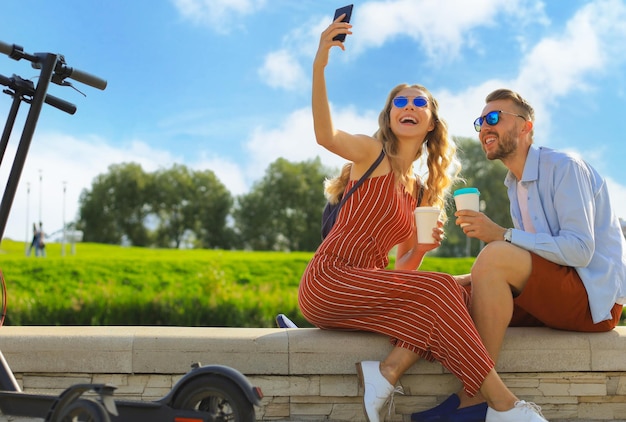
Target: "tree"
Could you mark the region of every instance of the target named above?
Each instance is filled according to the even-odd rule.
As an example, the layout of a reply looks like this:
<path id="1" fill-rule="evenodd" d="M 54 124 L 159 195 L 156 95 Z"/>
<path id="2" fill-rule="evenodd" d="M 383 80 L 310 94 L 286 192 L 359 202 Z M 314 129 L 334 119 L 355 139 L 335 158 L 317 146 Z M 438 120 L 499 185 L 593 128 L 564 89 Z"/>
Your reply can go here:
<path id="1" fill-rule="evenodd" d="M 194 172 L 192 180 L 193 188 L 192 207 L 191 211 L 196 220 L 193 227 L 198 242 L 198 246 L 204 248 L 216 248 L 229 249 L 236 246 L 236 242 L 233 229 L 226 224 L 234 201 L 229 191 L 218 179 L 212 171 L 207 171 Z"/>
<path id="2" fill-rule="evenodd" d="M 179 247 L 187 240 L 196 247 L 229 248 L 235 244 L 232 228 L 227 227 L 227 219 L 234 200 L 212 171 L 193 172 L 181 165 L 175 165 L 169 169 L 163 169 L 151 174 L 145 173 L 137 163 L 110 165 L 108 173 L 97 176 L 92 185 L 92 189 L 82 191 L 80 201 L 80 216 L 78 227 L 85 232 L 84 241 L 117 244 L 126 241 L 135 246 Z"/>
<path id="3" fill-rule="evenodd" d="M 79 201 L 79 209 L 80 217 L 76 227 L 84 232 L 84 241 L 114 244 L 119 244 L 124 239 L 137 246 L 147 246 L 150 242 L 148 232 L 144 224 L 146 217 L 150 211 L 146 203 L 147 188 L 150 183 L 150 176 L 144 172 L 140 165 L 135 163 L 123 163 L 109 166 L 107 174 L 97 176 L 92 184 L 92 190 L 82 190 Z"/>
<path id="4" fill-rule="evenodd" d="M 451 191 L 468 186 L 479 188 L 482 210 L 488 217 L 498 224 L 504 227 L 512 227 L 512 222 L 509 210 L 509 202 L 506 189 L 503 183 L 507 172 L 506 167 L 498 160 L 493 161 L 486 159 L 485 155 L 479 142 L 471 138 L 454 138 L 458 148 L 458 156 L 461 162 L 462 168 L 460 175 L 463 180 L 454 184 Z M 454 224 L 455 219 L 453 215 L 456 209 L 452 200 L 447 206 L 449 218 L 445 228 L 446 238 L 436 253 L 441 256 L 460 256 L 467 255 L 476 256 L 482 247 L 481 243 L 477 240 L 468 238 L 463 232 L 460 227 Z"/>
<path id="5" fill-rule="evenodd" d="M 227 217 L 233 202 L 232 197 L 225 187 L 210 170 L 198 172 L 194 172 L 182 165 L 174 165 L 172 168 L 155 172 L 152 193 L 152 209 L 157 218 L 156 241 L 157 246 L 179 248 L 186 239 L 200 247 L 229 247 L 232 243 L 232 236 L 227 235 Z"/>
<path id="6" fill-rule="evenodd" d="M 269 166 L 263 179 L 255 184 L 249 193 L 239 197 L 234 211 L 235 227 L 239 235 L 244 241 L 246 247 L 255 250 L 268 250 L 311 251 L 316 249 L 320 242 L 321 215 L 325 200 L 323 193 L 323 182 L 328 171 L 322 166 L 319 158 L 299 163 L 292 163 L 280 157 Z"/>
<path id="7" fill-rule="evenodd" d="M 236 233 L 241 240 L 241 245 L 243 249 L 260 250 L 273 250 L 276 243 L 277 234 L 271 226 L 271 221 L 273 220 L 271 208 L 278 205 L 272 203 L 270 199 L 265 196 L 262 185 L 259 182 L 254 184 L 250 192 L 239 197 L 236 202 L 236 206 L 233 212 Z"/>
<path id="8" fill-rule="evenodd" d="M 155 238 L 156 246 L 163 247 L 180 247 L 185 235 L 190 235 L 186 232 L 193 226 L 192 204 L 190 200 L 193 195 L 192 173 L 185 166 L 175 164 L 172 168 L 159 170 L 154 174 L 150 202 L 153 214 L 156 218 L 156 229 Z"/>

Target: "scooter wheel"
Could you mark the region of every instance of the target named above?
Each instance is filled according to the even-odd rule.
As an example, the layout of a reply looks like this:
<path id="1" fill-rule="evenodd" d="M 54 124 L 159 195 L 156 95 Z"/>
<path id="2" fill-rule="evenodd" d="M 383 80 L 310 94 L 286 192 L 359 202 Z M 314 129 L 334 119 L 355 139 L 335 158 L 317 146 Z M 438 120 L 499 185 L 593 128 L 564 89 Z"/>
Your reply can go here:
<path id="1" fill-rule="evenodd" d="M 216 421 L 255 422 L 255 416 L 253 404 L 249 401 L 245 394 L 237 384 L 231 380 L 219 375 L 215 375 L 211 374 L 194 379 L 180 389 L 173 400 L 172 407 L 176 409 L 193 410 L 204 413 L 208 413 L 212 418 L 209 420 Z"/>
<path id="2" fill-rule="evenodd" d="M 99 403 L 91 399 L 78 399 L 65 407 L 60 414 L 58 421 L 61 422 L 110 422 L 110 418 L 105 408 Z"/>

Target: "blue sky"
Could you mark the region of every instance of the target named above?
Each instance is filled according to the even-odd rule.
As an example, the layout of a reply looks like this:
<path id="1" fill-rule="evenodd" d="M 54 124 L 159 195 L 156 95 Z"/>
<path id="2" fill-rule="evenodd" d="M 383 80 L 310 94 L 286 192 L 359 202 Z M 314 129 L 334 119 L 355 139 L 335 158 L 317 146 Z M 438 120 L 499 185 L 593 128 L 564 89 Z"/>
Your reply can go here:
<path id="1" fill-rule="evenodd" d="M 63 53 L 68 65 L 107 79 L 109 85 L 103 92 L 75 82 L 86 97 L 68 87 L 51 86 L 49 93 L 76 104 L 78 111 L 72 116 L 45 105 L 32 143 L 4 236 L 19 240 L 30 237 L 29 224 L 41 218 L 48 234 L 61 229 L 63 222 L 76 219 L 80 192 L 112 164 L 137 161 L 148 172 L 179 163 L 198 170 L 212 169 L 234 196 L 245 193 L 262 177 L 268 165 L 280 156 L 296 162 L 320 156 L 325 165 L 338 167 L 344 162 L 316 145 L 313 136 L 310 103 L 311 66 L 321 31 L 330 23 L 334 10 L 344 2 L 317 0 L 4 0 L 0 17 L 0 41 L 23 46 L 26 52 Z M 326 73 L 335 126 L 356 133 L 373 133 L 378 113 L 390 89 L 398 83 L 419 83 L 428 87 L 441 103 L 441 115 L 448 121 L 452 135 L 477 138 L 472 124 L 483 108 L 485 96 L 495 88 L 506 87 L 519 91 L 536 108 L 535 143 L 573 152 L 585 158 L 605 176 L 619 217 L 626 218 L 626 2 L 622 0 L 472 0 L 354 1 L 353 34 L 346 41 L 346 51 L 333 50 Z M 25 60 L 17 61 L 1 56 L 0 75 L 29 78 L 38 75 Z M 0 175 L 4 187 L 27 108 L 23 105 Z M 12 100 L 6 95 L 0 96 L 0 116 L 6 116 Z"/>

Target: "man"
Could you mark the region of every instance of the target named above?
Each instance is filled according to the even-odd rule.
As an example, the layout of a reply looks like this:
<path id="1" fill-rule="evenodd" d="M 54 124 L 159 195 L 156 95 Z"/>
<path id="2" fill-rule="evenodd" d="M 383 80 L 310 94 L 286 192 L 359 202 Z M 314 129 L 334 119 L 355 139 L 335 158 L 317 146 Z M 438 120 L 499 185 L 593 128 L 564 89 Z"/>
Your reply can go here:
<path id="1" fill-rule="evenodd" d="M 487 244 L 475 261 L 470 274 L 457 277 L 460 283 L 467 286 L 471 283 L 472 298 L 471 311 L 476 326 L 491 357 L 497 361 L 507 326 L 545 326 L 557 329 L 586 332 L 602 332 L 611 330 L 618 324 L 626 298 L 626 242 L 610 202 L 606 183 L 596 170 L 582 160 L 568 154 L 533 145 L 534 110 L 518 93 L 506 89 L 498 89 L 487 96 L 482 115 L 474 122 L 483 149 L 489 161 L 499 159 L 509 170 L 505 180 L 514 228 L 500 227 L 481 212 L 462 210 L 455 213 L 457 225 L 468 224 L 463 229 L 466 235 L 483 241 Z M 483 398 L 478 395 L 471 398 L 461 392 L 432 409 L 412 415 L 412 421 L 455 421 L 472 422 L 484 421 L 486 410 Z"/>

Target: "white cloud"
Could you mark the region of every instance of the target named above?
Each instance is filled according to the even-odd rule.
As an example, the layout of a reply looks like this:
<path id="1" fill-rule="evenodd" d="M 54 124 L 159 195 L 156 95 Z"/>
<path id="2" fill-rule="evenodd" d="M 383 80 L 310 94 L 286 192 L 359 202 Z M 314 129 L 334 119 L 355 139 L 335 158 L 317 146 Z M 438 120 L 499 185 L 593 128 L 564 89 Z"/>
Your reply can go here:
<path id="1" fill-rule="evenodd" d="M 258 74 L 262 81 L 270 87 L 294 91 L 309 88 L 310 84 L 303 65 L 306 61 L 306 69 L 310 68 L 310 63 L 316 51 L 319 41 L 319 36 L 328 24 L 328 18 L 321 19 L 313 17 L 310 22 L 297 26 L 283 37 L 281 49 L 267 53 L 262 67 L 258 70 Z"/>
<path id="2" fill-rule="evenodd" d="M 351 40 L 357 51 L 380 46 L 393 39 L 402 36 L 407 36 L 419 42 L 431 59 L 447 61 L 454 59 L 467 38 L 467 32 L 476 27 L 493 25 L 496 16 L 502 12 L 511 12 L 518 5 L 518 1 L 505 2 L 486 0 L 469 2 L 461 0 L 451 0 L 434 2 L 429 0 L 402 0 L 391 2 L 368 2 L 353 13 L 353 36 Z"/>
<path id="3" fill-rule="evenodd" d="M 234 196 L 240 195 L 248 192 L 249 187 L 246 183 L 243 170 L 240 165 L 221 157 L 217 156 L 207 157 L 203 156 L 192 163 L 186 164 L 189 167 L 197 171 L 203 171 L 210 170 L 214 173 L 221 183 L 225 185 L 229 192 Z"/>
<path id="4" fill-rule="evenodd" d="M 196 24 L 203 25 L 222 33 L 228 33 L 234 28 L 239 27 L 238 18 L 243 15 L 249 15 L 264 7 L 266 2 L 265 0 L 172 0 L 172 2 L 182 16 Z"/>
<path id="5" fill-rule="evenodd" d="M 329 152 L 317 144 L 314 135 L 311 108 L 304 108 L 295 111 L 288 116 L 279 127 L 272 128 L 260 127 L 255 128 L 246 144 L 251 160 L 247 168 L 247 175 L 250 180 L 259 180 L 263 175 L 269 164 L 281 157 L 291 161 L 304 161 L 319 156 L 325 166 L 339 168 L 346 160 Z M 377 112 L 366 112 L 359 114 L 355 109 L 349 108 L 333 112 L 333 120 L 335 125 L 343 130 L 353 133 L 365 133 L 372 134 L 377 128 Z"/>
<path id="6" fill-rule="evenodd" d="M 152 172 L 162 168 L 170 168 L 172 164 L 182 160 L 167 151 L 155 149 L 141 141 L 135 141 L 124 147 L 112 147 L 108 141 L 94 137 L 79 139 L 65 135 L 42 132 L 34 136 L 33 143 L 36 147 L 31 149 L 26 161 L 7 223 L 3 237 L 17 240 L 28 239 L 30 230 L 27 226 L 40 219 L 40 209 L 45 232 L 50 234 L 63 228 L 63 221 L 68 222 L 73 221 L 78 217 L 79 199 L 82 190 L 91 188 L 95 177 L 108 172 L 108 167 L 112 164 L 136 162 L 141 165 L 144 171 Z M 234 196 L 247 191 L 240 166 L 220 157 L 202 157 L 193 163 L 185 163 L 188 167 L 199 170 L 211 169 Z M 2 163 L 7 165 L 0 172 L 0 180 L 6 181 L 15 153 L 14 144 L 10 144 Z"/>
<path id="7" fill-rule="evenodd" d="M 448 121 L 452 135 L 476 137 L 472 123 L 484 106 L 484 99 L 488 93 L 497 88 L 507 87 L 520 92 L 534 107 L 536 114 L 535 126 L 541 134 L 541 139 L 550 139 L 551 123 L 550 109 L 556 100 L 573 92 L 591 89 L 589 81 L 595 76 L 602 73 L 605 68 L 624 62 L 626 49 L 626 27 L 622 24 L 626 19 L 626 5 L 619 1 L 603 0 L 588 4 L 577 12 L 567 24 L 562 33 L 545 38 L 529 48 L 525 55 L 520 56 L 520 71 L 517 77 L 510 80 L 492 79 L 458 92 L 443 91 L 433 93 L 440 102 L 443 116 Z M 474 110 L 474 114 L 468 116 L 468 110 Z M 615 54 L 620 49 L 623 54 Z"/>
<path id="8" fill-rule="evenodd" d="M 94 177 L 101 173 L 106 173 L 109 164 L 135 161 L 147 167 L 153 167 L 159 162 L 172 158 L 166 153 L 150 154 L 149 148 L 142 143 L 135 143 L 126 150 L 112 148 L 103 140 L 94 137 L 80 140 L 69 136 L 49 133 L 44 133 L 34 136 L 31 150 L 25 163 L 5 231 L 5 236 L 19 240 L 23 238 L 23 228 L 41 218 L 46 232 L 51 233 L 62 228 L 64 219 L 63 210 L 65 204 L 65 222 L 73 221 L 78 211 L 78 200 L 82 190 L 91 186 Z M 8 177 L 8 169 L 14 158 L 15 148 L 10 144 L 5 159 L 7 163 L 0 175 L 3 181 Z"/>
<path id="9" fill-rule="evenodd" d="M 356 6 L 352 16 L 353 35 L 349 40 L 352 58 L 365 53 L 367 49 L 377 48 L 397 38 L 403 37 L 415 40 L 425 51 L 430 60 L 437 63 L 454 61 L 462 47 L 473 43 L 472 30 L 480 27 L 491 26 L 502 16 L 507 17 L 514 16 L 516 25 L 521 27 L 530 22 L 545 22 L 545 16 L 541 2 L 518 0 L 503 2 L 499 0 L 477 0 L 470 2 L 463 0 L 443 0 L 436 2 L 429 0 L 398 0 L 394 1 L 370 1 Z M 269 86 L 285 89 L 304 85 L 306 76 L 297 60 L 306 61 L 307 70 L 318 46 L 320 35 L 331 22 L 332 13 L 321 18 L 315 17 L 290 31 L 283 39 L 281 51 L 267 53 L 265 62 L 259 73 Z"/>
<path id="10" fill-rule="evenodd" d="M 265 61 L 262 67 L 258 72 L 260 77 L 265 83 L 271 87 L 294 91 L 298 91 L 306 88 L 309 84 L 306 83 L 306 76 L 304 70 L 295 57 L 286 50 L 279 50 L 281 51 L 271 52 L 265 57 Z"/>
<path id="11" fill-rule="evenodd" d="M 544 102 L 549 102 L 574 90 L 589 90 L 585 80 L 589 75 L 600 74 L 610 61 L 623 61 L 626 43 L 626 30 L 623 23 L 626 18 L 626 6 L 620 1 L 598 1 L 589 4 L 579 10 L 567 24 L 563 33 L 543 40 L 533 47 L 521 62 L 522 68 L 518 78 L 514 83 L 530 97 L 537 98 Z"/>
<path id="12" fill-rule="evenodd" d="M 377 48 L 399 37 L 408 37 L 418 42 L 431 60 L 439 62 L 448 62 L 455 59 L 462 47 L 473 43 L 472 30 L 481 27 L 493 26 L 503 19 L 514 18 L 515 24 L 521 27 L 531 22 L 545 23 L 546 19 L 541 1 L 533 1 L 515 0 L 504 2 L 497 0 L 476 0 L 469 2 L 465 0 L 442 0 L 435 2 L 428 0 L 397 0 L 395 1 L 371 1 L 356 5 L 352 17 L 353 35 L 350 39 L 351 49 L 358 53 L 371 48 Z M 330 23 L 330 16 L 321 23 L 315 25 L 315 39 Z"/>

